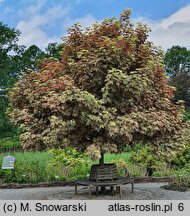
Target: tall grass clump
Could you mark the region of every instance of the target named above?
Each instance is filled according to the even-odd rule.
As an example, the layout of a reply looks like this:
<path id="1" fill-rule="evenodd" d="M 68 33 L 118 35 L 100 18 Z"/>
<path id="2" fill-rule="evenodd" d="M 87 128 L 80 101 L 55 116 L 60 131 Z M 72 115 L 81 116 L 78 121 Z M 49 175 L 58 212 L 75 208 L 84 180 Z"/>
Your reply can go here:
<path id="1" fill-rule="evenodd" d="M 13 182 L 20 183 L 35 183 L 47 181 L 47 175 L 46 170 L 47 162 L 50 160 L 51 156 L 46 152 L 16 152 L 11 154 L 14 158 L 15 156 L 14 173 L 13 177 L 9 170 L 4 170 L 2 174 L 2 169 L 0 169 L 0 176 L 4 175 L 3 176 L 3 181 L 7 183 Z M 4 153 L 0 157 L 0 166 L 2 166 L 2 161 L 4 156 L 9 155 Z"/>

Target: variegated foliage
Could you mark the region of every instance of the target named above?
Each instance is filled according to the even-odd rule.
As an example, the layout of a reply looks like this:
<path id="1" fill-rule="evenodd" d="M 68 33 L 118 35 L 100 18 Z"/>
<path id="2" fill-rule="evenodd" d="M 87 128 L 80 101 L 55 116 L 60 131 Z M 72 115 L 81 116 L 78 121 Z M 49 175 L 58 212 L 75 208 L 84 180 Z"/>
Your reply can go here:
<path id="1" fill-rule="evenodd" d="M 40 70 L 27 72 L 23 73 L 19 80 L 9 94 L 11 106 L 8 111 L 9 115 L 14 123 L 23 128 L 23 132 L 20 138 L 25 149 L 38 149 L 55 148 L 68 146 L 72 146 L 82 151 L 87 149 L 90 155 L 94 158 L 100 158 L 100 153 L 109 152 L 117 152 L 127 145 L 132 145 L 138 142 L 148 143 L 154 146 L 158 149 L 162 146 L 169 150 L 171 146 L 174 148 L 179 148 L 177 142 L 182 136 L 184 129 L 180 112 L 181 106 L 172 103 L 174 88 L 167 84 L 167 80 L 164 74 L 163 55 L 162 51 L 157 48 L 148 40 L 149 28 L 145 25 L 141 23 L 133 24 L 130 21 L 130 10 L 125 10 L 121 15 L 119 20 L 115 18 L 109 19 L 105 19 L 101 24 L 97 23 L 91 27 L 84 30 L 77 24 L 68 30 L 68 37 L 63 38 L 62 50 L 60 59 L 47 59 L 42 62 Z"/>

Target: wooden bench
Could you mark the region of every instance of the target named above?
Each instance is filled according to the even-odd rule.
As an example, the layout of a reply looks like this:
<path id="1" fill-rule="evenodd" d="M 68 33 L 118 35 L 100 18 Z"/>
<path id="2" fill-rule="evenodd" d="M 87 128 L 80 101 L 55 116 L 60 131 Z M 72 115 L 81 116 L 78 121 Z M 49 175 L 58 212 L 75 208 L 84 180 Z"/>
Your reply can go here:
<path id="1" fill-rule="evenodd" d="M 92 188 L 95 187 L 96 189 L 96 195 L 100 194 L 99 193 L 98 188 L 101 187 L 110 187 L 111 193 L 111 195 L 114 195 L 114 187 L 116 187 L 116 188 L 115 192 L 120 194 L 120 197 L 122 197 L 122 193 L 121 186 L 127 184 L 131 184 L 132 193 L 134 190 L 134 178 L 126 177 L 119 177 L 119 178 L 112 181 L 99 181 L 99 182 L 88 180 L 90 179 L 84 179 L 75 181 L 75 194 L 77 194 L 78 193 L 77 188 L 79 186 L 87 186 L 88 188 L 88 192 L 90 196 L 92 193 Z"/>

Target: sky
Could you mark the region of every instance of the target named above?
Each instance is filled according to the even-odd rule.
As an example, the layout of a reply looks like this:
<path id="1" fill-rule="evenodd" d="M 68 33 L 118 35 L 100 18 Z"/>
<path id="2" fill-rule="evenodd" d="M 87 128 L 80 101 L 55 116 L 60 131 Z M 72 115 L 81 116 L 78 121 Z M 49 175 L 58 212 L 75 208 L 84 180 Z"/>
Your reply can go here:
<path id="1" fill-rule="evenodd" d="M 35 44 L 44 50 L 50 42 L 61 42 L 61 37 L 66 35 L 67 28 L 79 21 L 83 27 L 90 26 L 97 21 L 101 22 L 105 18 L 114 16 L 119 18 L 120 13 L 126 8 L 132 8 L 132 13 L 131 20 L 135 23 L 140 21 L 149 25 L 151 29 L 149 40 L 153 41 L 156 46 L 161 46 L 165 51 L 172 46 L 175 45 L 186 46 L 189 50 L 190 46 L 190 0 L 0 0 L 0 22 L 17 29 L 21 32 L 19 44 L 28 46 Z"/>

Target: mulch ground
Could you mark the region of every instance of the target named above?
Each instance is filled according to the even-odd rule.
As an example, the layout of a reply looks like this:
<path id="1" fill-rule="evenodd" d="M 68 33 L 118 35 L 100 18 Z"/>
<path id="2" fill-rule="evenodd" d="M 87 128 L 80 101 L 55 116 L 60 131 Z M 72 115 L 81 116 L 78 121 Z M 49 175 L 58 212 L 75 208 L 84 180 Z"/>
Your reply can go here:
<path id="1" fill-rule="evenodd" d="M 27 188 L 44 187 L 57 187 L 70 186 L 74 186 L 75 184 L 75 182 L 73 181 L 64 181 L 60 182 L 46 182 L 35 184 L 25 184 L 11 183 L 5 184 L 7 183 L 0 183 L 0 189 L 14 189 Z M 172 177 L 134 177 L 134 182 L 137 183 L 157 183 L 168 182 L 172 182 Z"/>

